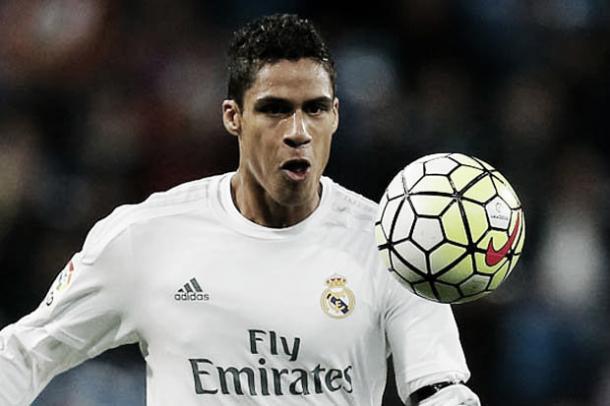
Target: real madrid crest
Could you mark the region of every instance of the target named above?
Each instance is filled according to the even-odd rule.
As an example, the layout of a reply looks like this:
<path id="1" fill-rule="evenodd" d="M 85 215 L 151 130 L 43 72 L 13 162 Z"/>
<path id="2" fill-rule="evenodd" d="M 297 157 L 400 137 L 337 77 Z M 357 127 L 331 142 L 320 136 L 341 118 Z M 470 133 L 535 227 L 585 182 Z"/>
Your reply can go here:
<path id="1" fill-rule="evenodd" d="M 326 280 L 327 288 L 322 293 L 320 300 L 322 310 L 329 316 L 333 318 L 345 318 L 353 312 L 355 305 L 355 297 L 353 292 L 346 286 L 348 280 L 344 277 L 336 274 Z"/>

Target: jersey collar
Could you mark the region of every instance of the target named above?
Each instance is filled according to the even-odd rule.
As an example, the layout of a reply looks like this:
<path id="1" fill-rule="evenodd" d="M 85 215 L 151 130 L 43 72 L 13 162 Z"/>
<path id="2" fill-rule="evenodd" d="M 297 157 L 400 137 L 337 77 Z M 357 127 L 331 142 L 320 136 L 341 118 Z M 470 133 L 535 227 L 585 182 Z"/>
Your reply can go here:
<path id="1" fill-rule="evenodd" d="M 289 227 L 279 228 L 271 228 L 260 225 L 249 220 L 240 213 L 232 200 L 230 187 L 231 179 L 235 174 L 235 172 L 230 172 L 218 178 L 217 191 L 217 209 L 221 212 L 219 213 L 231 228 L 243 234 L 258 238 L 267 239 L 285 239 L 301 235 L 311 228 L 320 221 L 329 210 L 331 203 L 331 198 L 333 187 L 333 183 L 331 179 L 326 177 L 321 177 L 322 193 L 318 207 L 306 218 L 300 222 Z"/>

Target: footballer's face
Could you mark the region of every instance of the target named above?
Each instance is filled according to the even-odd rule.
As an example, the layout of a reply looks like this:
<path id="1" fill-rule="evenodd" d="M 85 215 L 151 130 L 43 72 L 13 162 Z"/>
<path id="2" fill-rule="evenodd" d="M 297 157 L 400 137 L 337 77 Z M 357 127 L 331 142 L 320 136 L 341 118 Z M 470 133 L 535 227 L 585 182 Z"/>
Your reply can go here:
<path id="1" fill-rule="evenodd" d="M 338 127 L 338 101 L 335 97 L 329 74 L 321 64 L 311 59 L 304 58 L 296 61 L 283 60 L 262 65 L 252 86 L 245 93 L 241 110 L 232 99 L 223 104 L 225 127 L 239 138 L 240 158 L 238 175 L 248 183 L 251 191 L 257 189 L 275 204 L 287 207 L 309 205 L 317 205 L 319 197 L 320 179 L 329 158 L 332 136 Z"/>

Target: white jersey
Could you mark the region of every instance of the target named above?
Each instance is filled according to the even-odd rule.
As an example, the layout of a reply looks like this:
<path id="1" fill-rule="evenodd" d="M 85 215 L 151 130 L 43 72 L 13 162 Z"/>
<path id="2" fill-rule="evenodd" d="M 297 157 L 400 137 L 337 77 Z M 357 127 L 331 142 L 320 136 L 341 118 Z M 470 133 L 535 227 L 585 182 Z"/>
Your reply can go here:
<path id="1" fill-rule="evenodd" d="M 181 185 L 167 192 L 155 194 L 141 204 L 122 206 L 92 229 L 83 247 L 66 266 L 37 310 L 0 332 L 0 405 L 27 405 L 53 376 L 112 347 L 138 342 L 147 365 L 147 404 L 152 406 L 171 405 L 380 405 L 385 385 L 387 356 L 393 355 L 399 392 L 403 400 L 430 376 L 437 380 L 467 380 L 469 374 L 450 307 L 420 299 L 403 288 L 380 263 L 374 240 L 375 204 L 337 185 L 328 178 L 322 178 L 323 191 L 319 207 L 304 221 L 291 227 L 277 229 L 264 227 L 246 220 L 233 205 L 230 190 L 230 173 Z"/>

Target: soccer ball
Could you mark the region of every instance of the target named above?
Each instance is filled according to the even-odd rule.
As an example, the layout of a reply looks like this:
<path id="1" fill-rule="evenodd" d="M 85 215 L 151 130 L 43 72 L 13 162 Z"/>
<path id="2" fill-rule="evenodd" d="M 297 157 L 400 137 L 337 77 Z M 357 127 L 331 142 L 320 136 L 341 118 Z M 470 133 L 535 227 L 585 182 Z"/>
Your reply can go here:
<path id="1" fill-rule="evenodd" d="M 524 216 L 520 201 L 507 179 L 491 166 L 477 158 L 458 153 L 440 153 L 422 157 L 407 166 L 396 175 L 387 188 L 380 201 L 376 225 L 376 240 L 383 262 L 405 287 L 418 296 L 440 303 L 464 303 L 478 299 L 494 291 L 507 277 L 515 266 L 521 254 L 524 242 L 525 228 Z"/>

